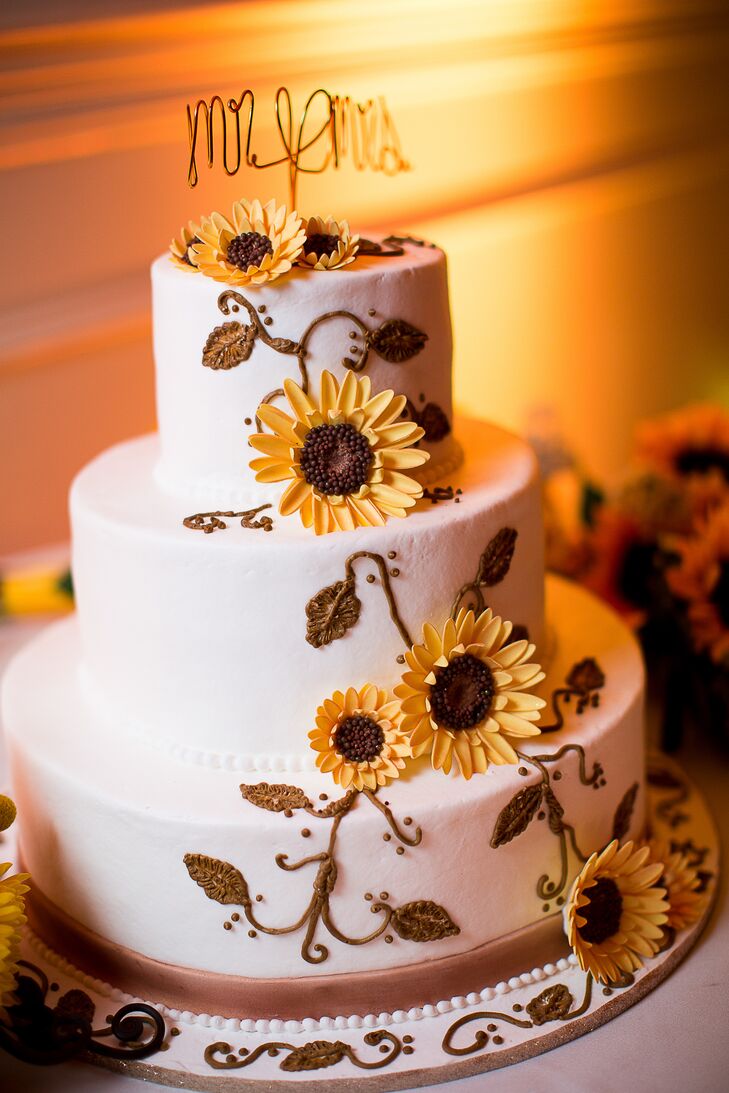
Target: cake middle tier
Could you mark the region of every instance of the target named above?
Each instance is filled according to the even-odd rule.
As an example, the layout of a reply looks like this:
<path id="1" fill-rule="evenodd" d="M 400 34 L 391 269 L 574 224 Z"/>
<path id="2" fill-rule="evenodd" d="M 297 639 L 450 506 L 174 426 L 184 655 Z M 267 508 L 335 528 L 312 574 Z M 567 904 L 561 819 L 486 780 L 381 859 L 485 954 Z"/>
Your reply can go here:
<path id="1" fill-rule="evenodd" d="M 441 627 L 455 607 L 482 603 L 526 630 L 544 659 L 544 579 L 540 489 L 535 459 L 528 445 L 498 428 L 477 422 L 460 422 L 467 458 L 457 477 L 426 496 L 406 519 L 393 519 L 386 525 L 317 537 L 294 517 L 280 518 L 273 507 L 241 522 L 241 515 L 217 517 L 224 526 L 208 534 L 194 524 L 195 508 L 159 489 L 152 474 L 159 450 L 156 436 L 129 442 L 104 453 L 80 473 L 72 488 L 73 572 L 82 639 L 83 677 L 87 695 L 101 717 L 111 710 L 131 731 L 207 764 L 246 770 L 296 770 L 314 765 L 307 738 L 318 705 L 336 691 L 371 682 L 389 689 L 401 678 L 403 652 L 421 636 L 423 622 Z M 254 526 L 269 515 L 273 527 Z"/>

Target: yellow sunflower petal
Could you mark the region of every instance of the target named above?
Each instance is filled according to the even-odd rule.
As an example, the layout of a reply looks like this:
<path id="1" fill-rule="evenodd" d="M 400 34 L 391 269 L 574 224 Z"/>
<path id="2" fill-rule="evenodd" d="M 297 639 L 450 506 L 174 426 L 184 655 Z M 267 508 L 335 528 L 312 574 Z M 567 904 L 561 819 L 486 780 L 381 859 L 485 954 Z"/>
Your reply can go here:
<path id="1" fill-rule="evenodd" d="M 254 434 L 249 439 L 250 446 L 263 453 L 279 460 L 285 460 L 290 462 L 292 449 L 290 444 L 280 436 L 268 434 Z"/>
<path id="2" fill-rule="evenodd" d="M 279 512 L 284 516 L 292 514 L 300 509 L 311 492 L 311 488 L 305 480 L 296 478 L 286 489 L 279 502 Z"/>
<path id="3" fill-rule="evenodd" d="M 286 464 L 268 457 L 251 460 L 250 466 L 255 471 L 257 480 L 263 482 L 277 482 L 290 479 L 293 475 L 293 471 Z"/>
<path id="4" fill-rule="evenodd" d="M 339 391 L 339 386 L 338 382 L 332 373 L 325 370 L 322 374 L 321 378 L 320 397 L 320 403 L 322 414 L 326 415 L 330 410 L 336 410 Z"/>
<path id="5" fill-rule="evenodd" d="M 314 412 L 316 408 L 314 404 L 307 394 L 305 394 L 301 387 L 289 378 L 284 379 L 284 391 L 294 413 L 299 421 L 306 423 L 308 415 Z"/>
<path id="6" fill-rule="evenodd" d="M 337 403 L 337 408 L 345 414 L 348 414 L 355 409 L 357 402 L 358 387 L 356 378 L 353 372 L 348 370 L 340 388 Z"/>
<path id="7" fill-rule="evenodd" d="M 262 422 L 268 426 L 278 435 L 289 442 L 293 447 L 300 447 L 300 442 L 294 430 L 294 420 L 277 407 L 267 403 L 262 403 L 258 409 L 258 416 Z"/>

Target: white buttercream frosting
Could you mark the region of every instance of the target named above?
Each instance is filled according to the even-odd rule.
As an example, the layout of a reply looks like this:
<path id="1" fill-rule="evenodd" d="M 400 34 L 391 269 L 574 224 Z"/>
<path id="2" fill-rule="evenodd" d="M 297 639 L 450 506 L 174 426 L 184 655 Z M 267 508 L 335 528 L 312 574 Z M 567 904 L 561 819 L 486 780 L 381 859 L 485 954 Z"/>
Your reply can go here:
<path id="1" fill-rule="evenodd" d="M 341 638 L 320 649 L 307 643 L 306 603 L 322 589 L 344 579 L 346 558 L 363 550 L 379 555 L 387 566 L 399 613 L 414 642 L 420 639 L 423 622 L 443 625 L 459 589 L 476 576 L 480 557 L 492 537 L 506 524 L 518 532 L 512 564 L 506 578 L 486 591 L 495 612 L 526 627 L 541 651 L 544 629 L 541 499 L 535 459 L 530 448 L 516 437 L 485 423 L 459 421 L 458 428 L 468 458 L 449 484 L 464 491 L 454 500 L 433 504 L 426 499 L 405 519 L 392 519 L 384 526 L 317 537 L 295 517 L 281 518 L 272 508 L 273 531 L 245 529 L 232 517 L 226 529 L 207 534 L 183 526 L 183 518 L 199 510 L 199 498 L 178 498 L 161 491 L 151 475 L 159 451 L 156 437 L 130 442 L 104 453 L 80 473 L 72 489 L 73 569 L 88 691 L 101 718 L 110 714 L 184 755 L 219 755 L 236 769 L 267 769 L 262 756 L 298 757 L 295 768 L 288 757 L 270 769 L 301 769 L 309 758 L 307 734 L 318 704 L 336 690 L 371 682 L 392 688 L 405 668 L 397 660 L 406 647 L 391 617 L 377 564 L 365 556 L 355 562 L 356 593 L 362 605 L 358 622 Z"/>
<path id="2" fill-rule="evenodd" d="M 536 815 L 526 831 L 496 849 L 490 845 L 497 816 L 522 788 L 540 781 L 533 766 L 525 777 L 514 767 L 497 767 L 468 781 L 432 771 L 424 760 L 381 793 L 402 826 L 406 816 L 422 828 L 422 842 L 398 855 L 398 839 L 382 840 L 389 827 L 382 814 L 363 798 L 342 821 L 337 843 L 338 880 L 331 904 L 336 923 L 352 937 L 371 932 L 375 920 L 364 894 L 387 892 L 394 907 L 419 899 L 433 900 L 449 912 L 461 932 L 423 945 L 398 938 L 356 946 L 336 942 L 321 926 L 315 937 L 331 950 L 324 965 L 309 964 L 301 958 L 302 932 L 250 939 L 244 919 L 231 930 L 221 928 L 233 909 L 209 900 L 189 876 L 183 860 L 185 854 L 205 854 L 235 865 L 245 876 L 263 922 L 282 927 L 300 915 L 311 895 L 312 865 L 290 873 L 276 866 L 275 855 L 285 852 L 293 860 L 325 850 L 331 821 L 296 813 L 291 817 L 265 811 L 242 799 L 239 785 L 259 778 L 181 762 L 126 735 L 123 725 L 98 719 L 78 686 L 79 643 L 77 622 L 71 618 L 48 631 L 22 653 L 8 673 L 5 708 L 24 862 L 50 901 L 86 927 L 116 943 L 163 962 L 233 975 L 294 977 L 400 967 L 464 953 L 560 910 L 551 900 L 546 911 L 536 888 L 540 876 L 559 877 L 560 841 Z M 616 807 L 630 785 L 643 785 L 642 664 L 636 642 L 614 615 L 586 592 L 561 581 L 549 580 L 549 609 L 558 635 L 544 694 L 561 685 L 571 666 L 588 654 L 596 658 L 607 677 L 599 705 L 577 715 L 575 703 L 567 704 L 565 729 L 523 745 L 525 754 L 555 753 L 567 742 L 583 746 L 588 770 L 599 761 L 607 784 L 596 790 L 579 782 L 577 756 L 571 752 L 549 769 L 562 775 L 551 783 L 584 854 L 609 842 Z M 303 771 L 292 780 L 316 802 L 323 791 L 333 800 L 338 794 L 329 776 Z M 639 792 L 629 834 L 638 836 L 643 823 L 644 793 Z M 569 873 L 573 877 L 581 864 L 570 854 Z"/>
<path id="3" fill-rule="evenodd" d="M 256 483 L 248 465 L 246 419 L 252 420 L 263 397 L 281 386 L 286 377 L 300 378 L 296 354 L 278 352 L 258 336 L 250 357 L 233 368 L 216 370 L 202 365 L 203 350 L 212 331 L 226 322 L 251 323 L 251 318 L 242 304 L 224 315 L 217 302 L 229 287 L 206 276 L 182 271 L 164 254 L 152 265 L 153 323 L 160 450 L 155 470 L 157 481 L 165 490 L 187 496 L 193 491 L 205 496 L 208 506 L 228 508 L 270 498 L 271 488 Z M 252 306 L 267 336 L 298 343 L 313 322 L 323 316 L 343 312 L 319 324 L 306 342 L 305 364 L 311 389 L 318 392 L 321 374 L 326 368 L 341 380 L 348 370 L 341 362 L 348 358 L 358 367 L 364 356 L 366 337 L 352 315 L 371 333 L 390 320 L 400 320 L 428 337 L 421 350 L 407 360 L 387 362 L 371 346 L 364 369 L 375 392 L 390 389 L 407 396 L 418 410 L 432 402 L 452 421 L 451 378 L 452 343 L 445 255 L 436 247 L 406 244 L 403 256 L 383 258 L 359 256 L 352 265 L 331 271 L 314 271 L 297 268 L 270 284 L 239 289 Z M 427 447 L 435 463 L 453 463 L 455 449 L 452 435 Z"/>

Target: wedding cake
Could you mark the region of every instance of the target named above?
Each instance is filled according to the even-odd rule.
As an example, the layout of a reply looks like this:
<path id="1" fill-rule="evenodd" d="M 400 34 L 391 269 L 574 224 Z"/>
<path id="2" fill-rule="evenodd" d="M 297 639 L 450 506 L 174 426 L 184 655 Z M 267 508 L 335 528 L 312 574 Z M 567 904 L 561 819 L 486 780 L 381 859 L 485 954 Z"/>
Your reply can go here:
<path id="1" fill-rule="evenodd" d="M 535 455 L 524 442 L 494 425 L 452 416 L 452 347 L 445 254 L 429 241 L 398 236 L 357 239 L 343 222 L 299 218 L 270 204 L 238 202 L 229 219 L 217 213 L 190 227 L 152 267 L 158 433 L 115 446 L 82 470 L 71 490 L 76 615 L 51 627 L 21 653 L 6 678 L 5 704 L 22 865 L 32 877 L 27 910 L 31 930 L 86 975 L 172 1011 L 249 1027 L 316 1028 L 323 1017 L 350 1027 L 442 1004 L 569 953 L 561 922 L 571 884 L 588 857 L 611 842 L 642 835 L 645 811 L 642 662 L 636 642 L 616 616 L 589 593 L 544 573 L 540 485 Z M 494 385 L 509 381 L 502 364 L 483 359 Z"/>

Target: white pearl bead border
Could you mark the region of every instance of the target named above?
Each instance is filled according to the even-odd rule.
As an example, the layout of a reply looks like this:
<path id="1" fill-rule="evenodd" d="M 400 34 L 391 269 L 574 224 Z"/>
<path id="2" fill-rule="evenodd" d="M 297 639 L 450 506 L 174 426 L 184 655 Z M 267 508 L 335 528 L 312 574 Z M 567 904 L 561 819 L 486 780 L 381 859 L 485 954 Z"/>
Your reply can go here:
<path id="1" fill-rule="evenodd" d="M 209 1028 L 262 1035 L 286 1033 L 294 1034 L 347 1029 L 379 1028 L 436 1017 L 500 998 L 512 992 L 544 981 L 558 974 L 563 974 L 578 966 L 577 958 L 572 952 L 568 957 L 532 970 L 476 992 L 411 1009 L 375 1014 L 312 1018 L 305 1018 L 301 1021 L 274 1019 L 270 1020 L 229 1018 L 186 1010 L 182 1011 L 154 1002 L 150 1002 L 160 1013 L 175 1022 Z M 138 999 L 78 970 L 74 965 L 45 944 L 27 925 L 26 935 L 31 946 L 41 957 L 91 990 L 124 1004 Z"/>

